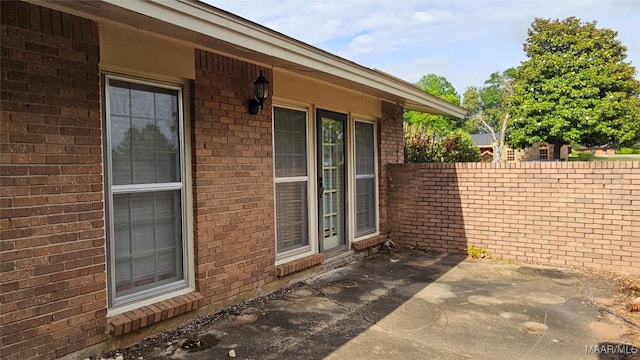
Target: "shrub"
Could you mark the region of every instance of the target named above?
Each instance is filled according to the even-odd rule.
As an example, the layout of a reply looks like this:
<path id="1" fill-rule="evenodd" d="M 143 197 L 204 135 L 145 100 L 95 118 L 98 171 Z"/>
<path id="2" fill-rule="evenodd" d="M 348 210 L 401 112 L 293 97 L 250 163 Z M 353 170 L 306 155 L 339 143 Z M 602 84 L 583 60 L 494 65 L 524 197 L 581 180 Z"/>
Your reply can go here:
<path id="1" fill-rule="evenodd" d="M 404 138 L 405 148 L 404 154 L 406 163 L 417 163 L 436 162 L 442 155 L 442 149 L 437 142 L 435 133 L 427 130 L 423 125 L 413 125 L 404 123 Z"/>
<path id="2" fill-rule="evenodd" d="M 472 138 L 468 133 L 460 129 L 458 129 L 443 138 L 441 142 L 444 149 L 443 158 L 443 162 L 477 162 L 481 161 L 481 156 L 479 148 L 474 144 Z"/>
<path id="3" fill-rule="evenodd" d="M 580 152 L 579 154 L 578 152 L 578 157 L 579 161 L 592 161 L 593 159 L 593 154 L 590 152 Z"/>
<path id="4" fill-rule="evenodd" d="M 638 149 L 635 149 L 634 154 L 640 154 L 640 148 L 636 148 Z"/>
<path id="5" fill-rule="evenodd" d="M 479 149 L 474 144 L 469 134 L 461 130 L 457 130 L 447 134 L 439 136 L 432 130 L 427 130 L 422 125 L 404 124 L 405 160 L 406 163 L 448 162 L 479 162 L 481 159 Z"/>
<path id="6" fill-rule="evenodd" d="M 634 150 L 633 148 L 623 147 L 624 148 L 620 148 L 617 152 L 619 154 L 634 154 Z"/>
<path id="7" fill-rule="evenodd" d="M 485 259 L 483 258 L 491 259 L 492 255 L 492 254 L 482 247 L 477 247 L 471 246 L 466 249 L 467 251 L 468 256 L 473 259 L 481 259 L 479 258 Z"/>

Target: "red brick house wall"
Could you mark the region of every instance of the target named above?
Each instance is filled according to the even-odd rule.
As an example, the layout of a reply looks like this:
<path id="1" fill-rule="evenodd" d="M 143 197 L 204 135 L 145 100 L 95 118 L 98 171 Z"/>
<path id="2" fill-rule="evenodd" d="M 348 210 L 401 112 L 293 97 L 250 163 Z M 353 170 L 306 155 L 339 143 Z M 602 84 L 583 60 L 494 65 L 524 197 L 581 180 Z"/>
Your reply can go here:
<path id="1" fill-rule="evenodd" d="M 389 213 L 393 239 L 404 245 L 418 245 L 437 251 L 464 253 L 467 246 L 484 247 L 496 257 L 565 266 L 573 266 L 634 273 L 640 273 L 640 264 L 637 260 L 637 250 L 640 245 L 640 162 L 546 162 L 542 163 L 513 163 L 413 164 L 391 165 L 391 177 Z"/>
<path id="2" fill-rule="evenodd" d="M 386 235 L 389 230 L 387 213 L 388 207 L 389 169 L 389 164 L 402 164 L 404 160 L 403 116 L 403 108 L 399 105 L 383 101 L 381 110 L 382 116 L 378 130 L 379 158 L 379 223 L 381 235 Z"/>
<path id="3" fill-rule="evenodd" d="M 98 32 L 96 24 L 88 20 L 21 2 L 1 1 L 1 42 L 0 201 L 0 344 L 3 360 L 51 358 L 72 352 L 105 339 L 106 311 L 105 242 L 103 202 Z"/>
<path id="4" fill-rule="evenodd" d="M 192 154 L 196 288 L 204 297 L 201 303 L 206 305 L 236 296 L 244 292 L 258 290 L 262 285 L 275 279 L 275 242 L 271 107 L 270 100 L 266 101 L 262 110 L 258 115 L 250 115 L 247 110 L 247 102 L 253 95 L 253 84 L 261 69 L 266 77 L 271 78 L 270 70 L 204 51 L 195 50 L 196 74 L 194 97 L 194 120 L 192 128 Z"/>

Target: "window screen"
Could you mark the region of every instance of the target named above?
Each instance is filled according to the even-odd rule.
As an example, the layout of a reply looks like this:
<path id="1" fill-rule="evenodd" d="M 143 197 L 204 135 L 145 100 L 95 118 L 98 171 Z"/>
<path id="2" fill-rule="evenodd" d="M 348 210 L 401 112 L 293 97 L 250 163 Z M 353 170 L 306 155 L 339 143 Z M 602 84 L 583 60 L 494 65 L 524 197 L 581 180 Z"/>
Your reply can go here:
<path id="1" fill-rule="evenodd" d="M 374 233 L 376 230 L 376 216 L 377 206 L 376 202 L 375 143 L 375 137 L 374 124 L 365 122 L 355 122 L 355 159 L 356 185 L 355 183 L 356 201 L 355 207 L 356 213 L 356 237 Z"/>
<path id="2" fill-rule="evenodd" d="M 181 136 L 180 90 L 106 77 L 108 93 L 106 107 L 107 114 L 109 161 L 105 168 L 107 177 L 110 181 L 109 197 L 110 247 L 109 259 L 110 271 L 110 303 L 116 305 L 130 302 L 168 290 L 167 286 L 186 287 L 184 264 L 184 230 L 183 207 L 184 189 L 181 170 L 183 154 L 180 140 Z"/>
<path id="3" fill-rule="evenodd" d="M 276 246 L 278 254 L 308 246 L 309 242 L 308 209 L 308 170 L 307 161 L 308 157 L 307 148 L 307 115 L 305 111 L 274 107 L 274 144 L 276 215 Z"/>

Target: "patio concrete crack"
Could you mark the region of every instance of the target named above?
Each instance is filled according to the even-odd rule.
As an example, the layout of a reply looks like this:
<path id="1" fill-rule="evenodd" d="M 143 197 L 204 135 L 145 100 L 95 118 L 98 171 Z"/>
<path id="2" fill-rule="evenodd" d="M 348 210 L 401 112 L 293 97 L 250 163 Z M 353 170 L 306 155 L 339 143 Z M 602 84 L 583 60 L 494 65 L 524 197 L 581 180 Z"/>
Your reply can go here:
<path id="1" fill-rule="evenodd" d="M 346 309 L 350 312 L 352 312 L 352 308 L 332 298 L 319 288 L 317 288 L 309 284 L 305 284 L 308 286 L 312 289 L 316 291 L 329 301 L 337 305 Z"/>
<path id="2" fill-rule="evenodd" d="M 353 308 L 333 298 L 320 289 L 313 286 L 309 284 L 306 285 L 316 291 L 320 294 L 325 298 L 335 304 L 346 309 L 350 313 L 356 315 L 364 321 L 373 325 L 375 325 L 378 323 L 376 321 L 368 317 L 361 311 L 369 303 L 364 301 L 364 303 Z M 379 297 L 382 298 L 383 296 Z"/>

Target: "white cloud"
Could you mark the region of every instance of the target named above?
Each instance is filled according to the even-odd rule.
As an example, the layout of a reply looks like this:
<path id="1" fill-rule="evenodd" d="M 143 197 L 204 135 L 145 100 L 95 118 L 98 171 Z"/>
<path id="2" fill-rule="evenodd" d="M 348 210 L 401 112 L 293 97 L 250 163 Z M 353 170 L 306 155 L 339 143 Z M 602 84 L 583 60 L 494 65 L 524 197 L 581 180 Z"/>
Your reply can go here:
<path id="1" fill-rule="evenodd" d="M 597 20 L 600 27 L 612 28 L 619 32 L 619 38 L 628 48 L 629 61 L 640 67 L 640 40 L 636 18 L 640 15 L 640 1 L 632 0 L 497 1 L 489 0 L 437 0 L 433 1 L 409 0 L 327 0 L 321 1 L 286 0 L 204 0 L 211 4 L 315 46 L 366 66 L 375 67 L 413 83 L 428 72 L 444 76 L 462 93 L 467 86 L 480 85 L 494 72 L 517 66 L 525 58 L 522 47 L 527 38 L 527 29 L 535 17 L 558 19 L 575 16 L 585 21 Z"/>

